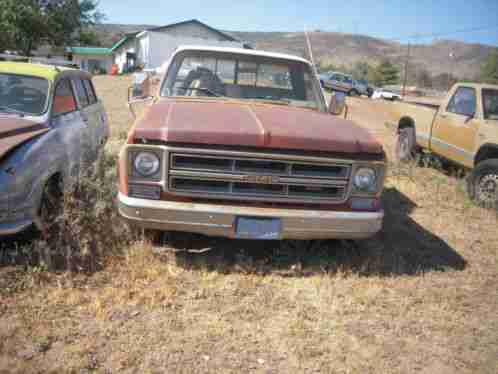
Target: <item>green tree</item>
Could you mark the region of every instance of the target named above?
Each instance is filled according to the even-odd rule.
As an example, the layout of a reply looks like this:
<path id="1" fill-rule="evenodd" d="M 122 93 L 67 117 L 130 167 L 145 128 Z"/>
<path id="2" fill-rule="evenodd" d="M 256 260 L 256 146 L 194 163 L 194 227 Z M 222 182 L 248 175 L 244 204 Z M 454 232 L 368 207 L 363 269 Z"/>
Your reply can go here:
<path id="1" fill-rule="evenodd" d="M 368 65 L 367 78 L 367 79 L 371 85 L 372 84 L 376 86 L 379 86 L 381 83 L 381 79 L 380 75 L 375 67 Z"/>
<path id="2" fill-rule="evenodd" d="M 354 64 L 351 72 L 354 79 L 367 79 L 369 71 L 370 66 L 367 62 L 359 61 Z"/>
<path id="3" fill-rule="evenodd" d="M 396 84 L 399 82 L 399 69 L 387 59 L 381 62 L 377 69 L 379 84 L 381 86 Z"/>
<path id="4" fill-rule="evenodd" d="M 36 0 L 2 0 L 2 4 L 0 7 L 0 31 L 4 34 L 4 38 L 10 42 L 14 48 L 22 52 L 26 55 L 30 54 L 33 48 L 37 47 L 47 33 L 47 27 L 45 23 L 45 16 L 42 11 L 42 8 Z"/>
<path id="5" fill-rule="evenodd" d="M 97 9 L 98 3 L 94 0 L 1 0 L 0 11 L 0 29 L 6 40 L 10 41 L 17 50 L 28 56 L 42 43 L 46 43 L 56 46 L 66 45 L 78 40 L 78 36 L 86 26 L 99 22 L 103 19 L 103 15 Z"/>
<path id="6" fill-rule="evenodd" d="M 433 88 L 444 91 L 447 90 L 453 86 L 459 79 L 455 76 L 451 74 L 447 73 L 442 73 L 432 77 Z"/>
<path id="7" fill-rule="evenodd" d="M 78 44 L 84 46 L 93 46 L 98 47 L 102 46 L 102 41 L 101 41 L 99 36 L 95 31 L 87 30 L 83 30 L 79 33 L 78 40 Z"/>
<path id="8" fill-rule="evenodd" d="M 487 57 L 481 69 L 480 79 L 484 82 L 494 84 L 498 84 L 498 52 L 493 50 Z"/>
<path id="9" fill-rule="evenodd" d="M 432 88 L 433 84 L 432 83 L 432 77 L 430 73 L 425 69 L 421 68 L 416 74 L 416 84 L 418 87 L 425 88 Z"/>

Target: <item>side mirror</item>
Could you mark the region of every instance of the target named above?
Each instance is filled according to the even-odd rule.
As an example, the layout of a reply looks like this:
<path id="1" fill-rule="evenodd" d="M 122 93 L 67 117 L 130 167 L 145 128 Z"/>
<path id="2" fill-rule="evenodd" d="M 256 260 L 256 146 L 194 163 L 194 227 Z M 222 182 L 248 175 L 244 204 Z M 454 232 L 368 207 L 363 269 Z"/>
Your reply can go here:
<path id="1" fill-rule="evenodd" d="M 128 94 L 128 102 L 130 103 L 134 101 L 140 101 L 149 98 L 151 95 L 151 81 L 150 77 L 145 73 L 142 72 L 133 74 L 133 83 L 131 87 L 129 87 Z"/>
<path id="2" fill-rule="evenodd" d="M 346 105 L 346 93 L 342 91 L 336 91 L 336 90 L 332 92 L 331 99 L 329 105 L 329 113 L 335 115 L 340 115 L 344 112 Z"/>
<path id="3" fill-rule="evenodd" d="M 133 74 L 133 82 L 132 86 L 128 90 L 128 107 L 130 111 L 134 118 L 136 118 L 136 114 L 134 108 L 134 104 L 147 102 L 153 100 L 152 91 L 153 80 L 146 72 L 140 72 Z"/>

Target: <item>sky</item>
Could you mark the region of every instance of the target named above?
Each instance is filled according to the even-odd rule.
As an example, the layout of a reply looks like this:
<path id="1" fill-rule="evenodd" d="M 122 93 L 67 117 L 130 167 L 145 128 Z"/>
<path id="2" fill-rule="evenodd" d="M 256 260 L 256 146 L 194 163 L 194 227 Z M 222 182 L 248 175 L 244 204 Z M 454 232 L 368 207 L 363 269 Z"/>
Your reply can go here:
<path id="1" fill-rule="evenodd" d="M 360 34 L 389 39 L 398 39 L 403 43 L 409 42 L 428 43 L 436 39 L 425 35 L 438 34 L 438 39 L 449 39 L 498 46 L 498 0 L 344 0 L 338 1 L 328 0 L 231 0 L 100 0 L 99 8 L 107 17 L 105 22 L 112 23 L 164 25 L 195 18 L 213 27 L 224 30 L 251 31 L 301 31 L 305 29 Z M 423 37 L 412 38 L 415 34 Z"/>

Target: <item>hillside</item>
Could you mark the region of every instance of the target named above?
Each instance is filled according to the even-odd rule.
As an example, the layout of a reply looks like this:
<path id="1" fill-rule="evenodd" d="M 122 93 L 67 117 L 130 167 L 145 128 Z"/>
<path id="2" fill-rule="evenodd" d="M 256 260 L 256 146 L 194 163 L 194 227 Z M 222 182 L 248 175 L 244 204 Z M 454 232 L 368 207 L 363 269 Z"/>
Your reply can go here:
<path id="1" fill-rule="evenodd" d="M 314 32 L 309 34 L 315 59 L 319 61 L 326 61 L 336 65 L 352 66 L 356 61 L 365 61 L 376 64 L 386 57 L 400 65 L 404 63 L 407 53 L 407 45 L 361 35 L 356 35 L 331 32 Z M 470 44 L 456 41 L 443 40 L 429 44 L 411 45 L 410 62 L 411 66 L 416 69 L 425 68 L 433 75 L 451 71 L 459 77 L 473 77 L 477 75 L 480 67 L 487 55 L 495 48 L 477 44 Z M 229 32 L 235 36 L 251 43 L 257 48 L 302 55 L 306 48 L 304 32 L 283 33 L 277 32 Z M 450 52 L 454 56 L 452 60 L 449 56 Z"/>
<path id="2" fill-rule="evenodd" d="M 358 61 L 364 61 L 374 64 L 387 57 L 397 64 L 403 65 L 406 57 L 407 45 L 362 35 L 356 35 L 333 32 L 311 32 L 310 36 L 312 43 L 314 56 L 316 60 L 349 67 Z M 446 72 L 451 72 L 459 77 L 467 77 L 471 78 L 477 75 L 485 58 L 491 51 L 497 48 L 476 44 L 471 44 L 455 41 L 443 40 L 428 44 L 412 45 L 410 64 L 412 71 L 424 68 L 434 75 Z M 272 51 L 284 52 L 303 56 L 305 49 L 305 40 L 303 32 L 248 32 L 228 31 L 226 32 L 240 39 L 251 43 L 255 48 Z M 94 28 L 105 45 L 111 45 L 125 34 L 143 30 L 152 26 L 149 25 L 135 25 L 103 24 Z M 454 56 L 452 60 L 449 56 L 450 52 Z"/>

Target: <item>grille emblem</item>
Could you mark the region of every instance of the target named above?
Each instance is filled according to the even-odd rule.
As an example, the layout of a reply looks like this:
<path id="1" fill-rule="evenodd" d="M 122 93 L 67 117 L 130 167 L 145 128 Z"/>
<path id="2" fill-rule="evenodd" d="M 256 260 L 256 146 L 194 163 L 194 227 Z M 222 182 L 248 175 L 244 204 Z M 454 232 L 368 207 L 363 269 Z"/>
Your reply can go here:
<path id="1" fill-rule="evenodd" d="M 273 184 L 278 183 L 280 178 L 278 176 L 274 176 L 254 175 L 245 175 L 240 178 L 245 182 L 252 183 L 269 184 Z"/>

